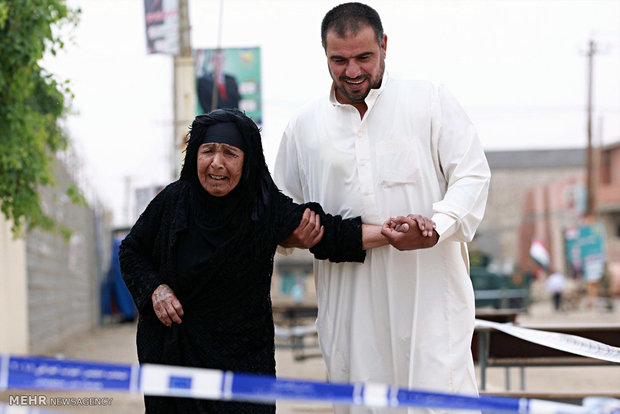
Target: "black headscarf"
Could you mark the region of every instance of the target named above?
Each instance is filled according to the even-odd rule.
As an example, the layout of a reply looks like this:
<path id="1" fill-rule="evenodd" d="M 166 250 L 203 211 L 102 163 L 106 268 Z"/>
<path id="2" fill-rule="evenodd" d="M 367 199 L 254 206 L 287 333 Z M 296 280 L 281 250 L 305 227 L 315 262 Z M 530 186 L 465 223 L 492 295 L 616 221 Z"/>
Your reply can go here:
<path id="1" fill-rule="evenodd" d="M 188 137 L 185 159 L 181 172 L 180 179 L 190 183 L 208 195 L 201 185 L 198 179 L 197 162 L 198 149 L 205 137 L 210 126 L 222 123 L 234 123 L 242 137 L 244 146 L 244 159 L 242 176 L 237 187 L 239 200 L 243 209 L 249 213 L 252 221 L 258 222 L 269 206 L 271 201 L 271 196 L 276 187 L 272 179 L 265 161 L 259 128 L 252 120 L 239 110 L 226 108 L 227 109 L 217 109 L 207 114 L 198 115 L 193 122 Z"/>

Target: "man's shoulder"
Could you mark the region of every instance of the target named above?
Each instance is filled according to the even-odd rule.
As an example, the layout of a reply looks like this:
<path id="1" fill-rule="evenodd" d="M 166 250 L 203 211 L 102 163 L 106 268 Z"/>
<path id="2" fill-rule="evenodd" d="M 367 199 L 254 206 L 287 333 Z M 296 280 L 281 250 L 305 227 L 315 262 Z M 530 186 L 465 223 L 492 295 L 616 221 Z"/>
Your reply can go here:
<path id="1" fill-rule="evenodd" d="M 295 113 L 291 118 L 289 124 L 290 125 L 304 124 L 308 122 L 314 122 L 318 119 L 320 119 L 322 114 L 329 109 L 330 105 L 331 105 L 327 96 L 322 96 L 306 103 L 299 109 Z"/>
<path id="2" fill-rule="evenodd" d="M 387 87 L 391 89 L 411 89 L 429 91 L 433 91 L 437 89 L 439 85 L 433 81 L 410 78 L 400 75 L 390 75 L 388 82 Z"/>

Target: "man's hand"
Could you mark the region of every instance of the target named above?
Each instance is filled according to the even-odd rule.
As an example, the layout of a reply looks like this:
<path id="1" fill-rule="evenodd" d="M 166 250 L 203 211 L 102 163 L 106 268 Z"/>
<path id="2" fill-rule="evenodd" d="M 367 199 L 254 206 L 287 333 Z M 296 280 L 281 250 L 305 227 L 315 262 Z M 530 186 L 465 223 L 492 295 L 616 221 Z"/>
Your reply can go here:
<path id="1" fill-rule="evenodd" d="M 322 239 L 324 232 L 324 226 L 321 226 L 320 220 L 320 216 L 308 208 L 306 208 L 299 225 L 280 245 L 286 248 L 296 247 L 297 248 L 308 249 L 314 246 Z"/>
<path id="2" fill-rule="evenodd" d="M 435 230 L 435 223 L 431 220 L 423 216 L 415 214 L 411 214 L 406 217 L 399 216 L 388 219 L 383 226 L 381 233 L 387 238 L 390 244 L 399 250 L 412 250 L 431 247 L 435 245 L 439 240 L 439 236 Z"/>
<path id="3" fill-rule="evenodd" d="M 166 284 L 160 284 L 155 290 L 151 296 L 154 310 L 158 318 L 164 325 L 168 327 L 172 326 L 172 322 L 179 324 L 182 322 L 181 318 L 184 313 L 182 307 L 173 290 Z"/>

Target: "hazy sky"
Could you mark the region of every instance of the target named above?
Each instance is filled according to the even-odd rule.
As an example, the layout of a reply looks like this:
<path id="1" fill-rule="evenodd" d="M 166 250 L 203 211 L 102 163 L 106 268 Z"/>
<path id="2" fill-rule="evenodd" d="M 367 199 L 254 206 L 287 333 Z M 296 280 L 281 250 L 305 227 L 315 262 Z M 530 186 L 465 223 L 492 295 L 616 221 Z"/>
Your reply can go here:
<path id="1" fill-rule="evenodd" d="M 586 143 L 586 52 L 589 39 L 594 39 L 601 50 L 595 57 L 595 134 L 606 144 L 620 141 L 620 0 L 379 0 L 366 2 L 380 13 L 388 39 L 386 65 L 389 72 L 445 84 L 460 101 L 476 125 L 485 150 L 570 147 L 583 147 Z M 115 224 L 126 224 L 126 182 L 131 188 L 171 182 L 172 138 L 172 56 L 146 54 L 143 0 L 68 0 L 69 5 L 82 8 L 81 25 L 72 33 L 76 42 L 54 58 L 45 59 L 44 67 L 71 81 L 75 95 L 74 112 L 65 123 L 80 161 L 88 196 L 94 194 L 115 213 Z M 222 47 L 260 47 L 262 56 L 263 138 L 267 161 L 272 168 L 281 134 L 289 118 L 304 104 L 329 92 L 330 80 L 320 39 L 320 22 L 326 11 L 342 1 L 320 0 L 223 0 Z M 216 48 L 220 0 L 189 0 L 192 48 Z"/>

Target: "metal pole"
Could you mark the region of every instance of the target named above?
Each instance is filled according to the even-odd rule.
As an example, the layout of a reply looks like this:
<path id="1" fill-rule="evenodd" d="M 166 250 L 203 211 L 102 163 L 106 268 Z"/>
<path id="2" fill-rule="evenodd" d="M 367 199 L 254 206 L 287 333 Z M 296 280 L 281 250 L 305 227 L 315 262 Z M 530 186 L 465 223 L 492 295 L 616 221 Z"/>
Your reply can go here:
<path id="1" fill-rule="evenodd" d="M 214 66 L 213 71 L 213 85 L 211 102 L 211 106 L 210 111 L 214 110 L 218 108 L 218 101 L 219 97 L 218 90 L 218 85 L 219 77 L 224 75 L 220 73 L 217 73 Z M 223 0 L 220 0 L 218 27 L 217 47 L 215 53 L 222 53 L 221 45 L 222 43 L 223 11 L 224 4 Z"/>
<path id="2" fill-rule="evenodd" d="M 598 184 L 595 180 L 596 175 L 594 172 L 595 165 L 594 160 L 594 153 L 592 141 L 592 122 L 593 100 L 593 74 L 594 56 L 597 51 L 595 40 L 590 40 L 587 54 L 588 58 L 587 110 L 587 150 L 586 154 L 587 158 L 586 163 L 586 181 L 587 194 L 585 215 L 588 220 L 593 220 L 596 213 L 596 185 Z"/>
<path id="3" fill-rule="evenodd" d="M 190 32 L 189 13 L 188 0 L 179 0 L 179 55 L 183 57 L 191 57 L 192 55 L 190 37 Z"/>

